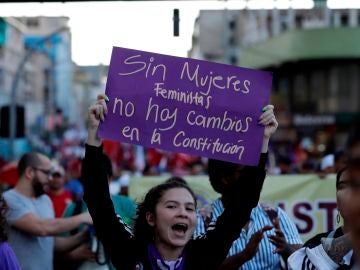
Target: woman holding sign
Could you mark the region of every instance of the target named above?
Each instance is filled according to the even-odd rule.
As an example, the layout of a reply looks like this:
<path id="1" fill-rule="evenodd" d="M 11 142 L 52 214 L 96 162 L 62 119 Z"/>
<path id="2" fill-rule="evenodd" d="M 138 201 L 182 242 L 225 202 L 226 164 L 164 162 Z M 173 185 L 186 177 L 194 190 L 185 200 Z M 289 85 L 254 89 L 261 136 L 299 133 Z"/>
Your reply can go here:
<path id="1" fill-rule="evenodd" d="M 190 270 L 199 269 L 217 269 L 225 258 L 232 243 L 238 236 L 242 228 L 248 220 L 252 209 L 257 205 L 265 176 L 265 163 L 263 159 L 258 166 L 247 166 L 241 171 L 252 181 L 242 181 L 234 184 L 233 194 L 229 199 L 229 206 L 219 218 L 214 229 L 199 238 L 191 239 L 196 225 L 196 200 L 193 192 L 188 185 L 181 181 L 170 179 L 164 183 L 154 187 L 145 195 L 145 199 L 138 207 L 133 234 L 116 215 L 110 198 L 105 170 L 101 166 L 102 142 L 97 136 L 97 131 L 100 121 L 103 121 L 107 112 L 106 95 L 99 95 L 96 103 L 89 108 L 89 123 L 85 157 L 82 168 L 82 179 L 84 187 L 84 197 L 93 220 L 97 235 L 103 244 L 107 255 L 115 267 L 122 270 L 141 269 L 153 270 L 158 269 Z M 265 112 L 261 115 L 259 123 L 276 131 L 277 123 L 273 111 L 273 106 L 268 105 Z M 267 150 L 268 139 L 263 138 L 266 145 L 261 148 Z"/>

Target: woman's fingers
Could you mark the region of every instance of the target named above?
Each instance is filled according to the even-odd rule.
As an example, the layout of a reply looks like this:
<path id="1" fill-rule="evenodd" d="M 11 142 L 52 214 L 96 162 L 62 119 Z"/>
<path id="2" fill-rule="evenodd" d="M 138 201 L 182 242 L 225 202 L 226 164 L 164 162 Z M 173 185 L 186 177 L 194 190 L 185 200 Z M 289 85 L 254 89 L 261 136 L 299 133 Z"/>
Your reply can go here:
<path id="1" fill-rule="evenodd" d="M 95 118 L 93 119 L 98 119 L 97 106 L 95 105 L 93 105 L 89 107 L 89 115 L 90 119 Z"/>
<path id="2" fill-rule="evenodd" d="M 107 98 L 105 94 L 101 94 L 99 95 L 98 95 L 96 103 L 90 107 L 90 116 L 92 115 L 98 120 L 104 121 L 105 117 L 108 112 L 106 101 Z"/>
<path id="3" fill-rule="evenodd" d="M 107 101 L 109 101 L 108 96 L 107 98 L 106 94 L 102 93 L 104 94 L 100 94 L 97 96 L 97 100 L 99 100 L 103 99 Z"/>
<path id="4" fill-rule="evenodd" d="M 273 123 L 277 122 L 274 114 L 274 106 L 270 104 L 270 105 L 265 106 L 262 111 L 264 111 L 263 112 L 259 118 L 259 124 L 266 125 L 275 124 Z"/>
<path id="5" fill-rule="evenodd" d="M 265 112 L 269 110 L 273 110 L 274 109 L 274 105 L 270 104 L 266 105 L 265 107 L 263 107 L 262 111 Z"/>
<path id="6" fill-rule="evenodd" d="M 272 125 L 276 125 L 277 123 L 276 119 L 274 115 L 269 115 L 271 116 L 266 116 L 266 117 L 259 121 L 259 124 L 266 126 Z"/>
<path id="7" fill-rule="evenodd" d="M 104 109 L 105 114 L 107 114 L 108 110 L 107 105 L 106 101 L 107 102 L 105 99 L 101 99 L 100 102 Z"/>

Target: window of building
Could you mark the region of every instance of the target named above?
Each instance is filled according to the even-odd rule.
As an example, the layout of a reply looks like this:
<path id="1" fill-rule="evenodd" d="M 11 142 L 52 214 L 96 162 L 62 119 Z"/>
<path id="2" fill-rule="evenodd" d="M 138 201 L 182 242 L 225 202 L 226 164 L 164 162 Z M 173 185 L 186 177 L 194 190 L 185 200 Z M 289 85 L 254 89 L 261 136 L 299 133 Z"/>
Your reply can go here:
<path id="1" fill-rule="evenodd" d="M 278 92 L 278 96 L 281 97 L 281 105 L 288 111 L 290 111 L 290 98 L 289 94 L 290 88 L 290 81 L 288 77 L 284 77 L 279 79 L 277 90 Z"/>
<path id="2" fill-rule="evenodd" d="M 269 35 L 269 37 L 273 36 L 273 19 L 271 15 L 268 15 L 268 16 L 266 20 L 267 31 Z"/>
<path id="3" fill-rule="evenodd" d="M 308 110 L 308 83 L 308 79 L 305 74 L 296 74 L 294 80 L 293 91 L 293 98 L 295 111 L 302 112 L 307 112 Z"/>
<path id="4" fill-rule="evenodd" d="M 353 101 L 355 101 L 351 98 L 353 95 L 352 90 L 354 86 L 356 83 L 357 78 L 354 76 L 358 75 L 356 73 L 356 69 L 352 68 L 354 67 L 350 65 L 344 65 L 339 68 L 339 87 L 337 93 L 337 109 L 343 112 L 347 112 L 352 111 L 353 107 Z"/>
<path id="5" fill-rule="evenodd" d="M 348 14 L 341 14 L 340 19 L 340 25 L 343 26 L 349 26 L 349 18 Z"/>
<path id="6" fill-rule="evenodd" d="M 230 64 L 232 65 L 236 65 L 238 60 L 236 56 L 231 56 L 230 59 Z"/>
<path id="7" fill-rule="evenodd" d="M 235 30 L 236 26 L 236 22 L 235 19 L 233 19 L 229 21 L 228 26 L 230 30 Z"/>
<path id="8" fill-rule="evenodd" d="M 28 18 L 26 22 L 26 25 L 30 28 L 35 28 L 39 26 L 39 19 L 37 18 Z"/>
<path id="9" fill-rule="evenodd" d="M 230 38 L 229 36 L 228 43 L 230 46 L 235 46 L 236 44 L 236 38 L 232 35 Z"/>
<path id="10" fill-rule="evenodd" d="M 325 75 L 323 70 L 319 69 L 313 71 L 310 76 L 310 84 L 309 99 L 309 103 L 311 104 L 313 112 L 320 113 L 322 112 L 324 105 L 322 104 L 321 103 L 326 95 L 326 87 L 327 85 Z"/>
<path id="11" fill-rule="evenodd" d="M 327 76 L 328 78 L 328 85 L 326 95 L 324 98 L 326 101 L 326 112 L 328 113 L 332 113 L 336 111 L 337 109 L 337 102 L 339 86 L 339 66 L 337 65 L 331 65 L 328 70 Z"/>
<path id="12" fill-rule="evenodd" d="M 289 12 L 286 10 L 280 10 L 280 31 L 283 32 L 284 32 L 289 29 Z"/>
<path id="13" fill-rule="evenodd" d="M 302 28 L 303 20 L 303 16 L 301 14 L 297 14 L 295 17 L 295 26 L 297 29 L 301 29 Z"/>

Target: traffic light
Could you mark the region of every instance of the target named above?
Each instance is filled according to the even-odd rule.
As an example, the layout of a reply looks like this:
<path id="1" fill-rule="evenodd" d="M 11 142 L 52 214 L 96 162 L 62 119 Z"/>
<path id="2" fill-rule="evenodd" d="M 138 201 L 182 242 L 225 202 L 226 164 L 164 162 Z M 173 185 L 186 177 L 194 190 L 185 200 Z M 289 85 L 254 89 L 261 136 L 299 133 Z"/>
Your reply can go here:
<path id="1" fill-rule="evenodd" d="M 179 9 L 174 9 L 173 12 L 173 35 L 175 36 L 179 36 L 179 24 L 180 20 L 179 15 Z"/>

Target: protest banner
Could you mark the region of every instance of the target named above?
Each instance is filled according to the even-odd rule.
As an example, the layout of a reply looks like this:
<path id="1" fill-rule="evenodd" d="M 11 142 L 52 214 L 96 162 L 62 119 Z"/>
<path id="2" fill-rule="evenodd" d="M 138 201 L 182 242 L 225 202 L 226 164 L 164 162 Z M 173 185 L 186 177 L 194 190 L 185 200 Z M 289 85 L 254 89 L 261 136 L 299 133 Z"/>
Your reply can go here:
<path id="1" fill-rule="evenodd" d="M 108 112 L 105 121 L 101 123 L 99 130 L 100 137 L 143 146 L 207 157 L 248 165 L 256 165 L 259 159 L 264 128 L 258 124 L 258 119 L 261 114 L 261 109 L 268 104 L 272 80 L 272 74 L 268 72 L 249 69 L 205 61 L 164 55 L 129 49 L 114 47 L 112 53 L 105 93 L 109 97 Z"/>

